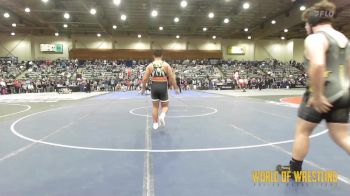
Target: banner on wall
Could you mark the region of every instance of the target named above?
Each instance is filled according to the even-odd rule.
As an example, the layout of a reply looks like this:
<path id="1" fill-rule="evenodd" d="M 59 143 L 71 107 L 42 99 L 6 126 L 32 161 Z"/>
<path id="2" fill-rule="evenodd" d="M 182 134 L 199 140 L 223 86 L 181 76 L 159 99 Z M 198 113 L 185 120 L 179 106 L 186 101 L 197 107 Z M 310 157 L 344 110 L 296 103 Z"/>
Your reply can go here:
<path id="1" fill-rule="evenodd" d="M 40 44 L 40 51 L 42 52 L 57 53 L 63 53 L 63 44 Z"/>
<path id="2" fill-rule="evenodd" d="M 228 52 L 228 54 L 237 55 L 244 55 L 245 53 L 245 48 L 240 46 L 229 46 L 227 50 Z"/>

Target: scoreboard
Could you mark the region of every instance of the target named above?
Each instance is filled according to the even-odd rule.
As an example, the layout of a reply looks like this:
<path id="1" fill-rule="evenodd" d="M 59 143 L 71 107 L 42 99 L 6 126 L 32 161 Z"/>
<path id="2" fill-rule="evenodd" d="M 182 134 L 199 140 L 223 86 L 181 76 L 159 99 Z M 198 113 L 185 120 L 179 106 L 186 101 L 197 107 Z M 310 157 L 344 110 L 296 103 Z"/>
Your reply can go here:
<path id="1" fill-rule="evenodd" d="M 240 46 L 229 46 L 227 50 L 228 54 L 239 55 L 244 55 L 245 53 L 245 48 Z"/>
<path id="2" fill-rule="evenodd" d="M 63 44 L 40 44 L 40 51 L 42 52 L 57 53 L 63 53 Z"/>

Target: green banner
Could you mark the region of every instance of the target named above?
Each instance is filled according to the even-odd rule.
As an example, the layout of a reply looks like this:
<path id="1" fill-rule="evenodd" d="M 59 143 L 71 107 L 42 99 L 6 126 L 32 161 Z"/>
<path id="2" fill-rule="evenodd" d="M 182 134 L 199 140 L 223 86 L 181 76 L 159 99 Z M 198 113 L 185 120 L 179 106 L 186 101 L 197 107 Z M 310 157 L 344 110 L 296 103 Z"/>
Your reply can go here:
<path id="1" fill-rule="evenodd" d="M 58 53 L 63 53 L 63 44 L 56 44 L 55 47 L 56 45 L 55 50 L 55 52 Z"/>

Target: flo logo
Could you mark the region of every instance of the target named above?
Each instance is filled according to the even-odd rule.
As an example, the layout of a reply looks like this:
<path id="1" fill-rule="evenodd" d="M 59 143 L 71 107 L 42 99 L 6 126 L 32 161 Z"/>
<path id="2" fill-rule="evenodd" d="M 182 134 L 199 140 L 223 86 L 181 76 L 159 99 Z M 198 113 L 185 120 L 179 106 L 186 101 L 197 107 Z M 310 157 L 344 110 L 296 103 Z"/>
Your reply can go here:
<path id="1" fill-rule="evenodd" d="M 332 18 L 334 16 L 334 12 L 326 10 L 318 10 L 320 11 L 316 11 L 316 16 L 320 18 Z"/>

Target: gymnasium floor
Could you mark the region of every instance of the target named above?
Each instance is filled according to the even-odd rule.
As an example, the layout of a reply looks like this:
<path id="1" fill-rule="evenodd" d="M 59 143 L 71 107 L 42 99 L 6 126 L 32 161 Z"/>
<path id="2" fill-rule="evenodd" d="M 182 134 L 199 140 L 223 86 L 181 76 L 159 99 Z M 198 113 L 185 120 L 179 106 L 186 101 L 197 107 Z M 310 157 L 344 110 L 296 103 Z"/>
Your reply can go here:
<path id="1" fill-rule="evenodd" d="M 142 96 L 134 92 L 105 94 L 79 100 L 64 100 L 16 103 L 8 100 L 0 103 L 0 196 L 7 196 L 79 196 L 99 195 L 104 196 L 236 196 L 267 195 L 275 196 L 294 195 L 343 196 L 350 194 L 350 157 L 333 143 L 328 136 L 324 123 L 316 129 L 312 137 L 310 152 L 304 165 L 305 170 L 336 170 L 340 179 L 336 184 L 254 183 L 251 176 L 252 170 L 274 170 L 278 163 L 285 163 L 289 162 L 296 117 L 297 108 L 291 105 L 278 102 L 284 95 L 257 97 L 234 97 L 203 92 L 194 92 L 188 91 L 178 95 L 171 93 L 171 108 L 166 121 L 166 127 L 155 131 L 151 129 L 152 119 L 148 117 L 151 112 L 151 100 L 149 96 Z"/>

